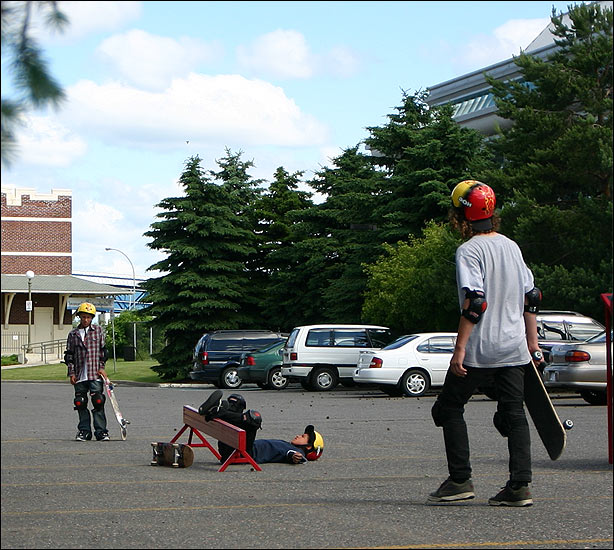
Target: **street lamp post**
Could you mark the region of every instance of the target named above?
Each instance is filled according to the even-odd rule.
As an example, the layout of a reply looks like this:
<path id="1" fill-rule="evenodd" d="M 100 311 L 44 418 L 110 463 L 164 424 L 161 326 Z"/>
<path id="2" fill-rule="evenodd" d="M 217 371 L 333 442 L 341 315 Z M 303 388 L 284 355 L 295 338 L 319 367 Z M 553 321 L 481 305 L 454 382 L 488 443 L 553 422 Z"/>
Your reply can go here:
<path id="1" fill-rule="evenodd" d="M 104 250 L 109 251 L 113 250 L 120 253 L 128 260 L 130 264 L 132 269 L 133 279 L 133 290 L 129 309 L 133 309 L 135 300 L 136 286 L 135 271 L 134 266 L 132 262 L 128 256 L 122 251 L 118 249 L 108 247 Z"/>
<path id="2" fill-rule="evenodd" d="M 33 271 L 29 270 L 26 273 L 28 281 L 28 300 L 26 304 L 26 309 L 28 312 L 28 323 L 27 340 L 27 344 L 26 353 L 32 353 L 31 342 L 31 336 L 32 314 L 32 301 L 31 290 L 32 280 L 35 275 Z"/>

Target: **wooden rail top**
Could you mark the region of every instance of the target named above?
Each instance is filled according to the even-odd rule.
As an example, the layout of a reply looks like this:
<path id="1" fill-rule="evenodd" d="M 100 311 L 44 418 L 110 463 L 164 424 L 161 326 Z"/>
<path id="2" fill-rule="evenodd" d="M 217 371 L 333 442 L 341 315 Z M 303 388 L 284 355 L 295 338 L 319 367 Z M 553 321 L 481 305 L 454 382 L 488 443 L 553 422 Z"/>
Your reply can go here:
<path id="1" fill-rule="evenodd" d="M 183 411 L 183 420 L 184 424 L 210 436 L 234 448 L 242 451 L 246 451 L 246 432 L 242 429 L 219 419 L 215 419 L 208 421 L 194 408 L 184 404 Z"/>

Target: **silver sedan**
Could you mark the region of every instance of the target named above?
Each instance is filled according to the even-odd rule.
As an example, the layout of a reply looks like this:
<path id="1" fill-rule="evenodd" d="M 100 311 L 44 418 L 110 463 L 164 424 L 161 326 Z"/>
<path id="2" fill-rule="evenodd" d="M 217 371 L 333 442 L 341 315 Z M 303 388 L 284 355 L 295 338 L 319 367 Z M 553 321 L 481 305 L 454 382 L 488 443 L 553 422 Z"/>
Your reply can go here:
<path id="1" fill-rule="evenodd" d="M 584 400 L 593 405 L 606 405 L 606 390 L 607 386 L 606 379 L 607 368 L 606 351 L 606 335 L 605 331 L 583 342 L 554 345 L 551 349 L 551 363 L 546 366 L 543 373 L 544 383 L 547 388 L 565 388 L 578 391 Z"/>

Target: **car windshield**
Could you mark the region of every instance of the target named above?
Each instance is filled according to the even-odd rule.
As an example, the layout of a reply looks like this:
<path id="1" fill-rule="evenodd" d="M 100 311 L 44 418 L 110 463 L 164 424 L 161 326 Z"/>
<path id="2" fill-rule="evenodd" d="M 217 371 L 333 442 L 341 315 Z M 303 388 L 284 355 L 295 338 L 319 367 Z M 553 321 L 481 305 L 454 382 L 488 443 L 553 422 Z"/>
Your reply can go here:
<path id="1" fill-rule="evenodd" d="M 397 349 L 403 346 L 409 342 L 417 338 L 417 335 L 406 335 L 400 337 L 396 340 L 390 344 L 381 349 L 386 350 Z"/>

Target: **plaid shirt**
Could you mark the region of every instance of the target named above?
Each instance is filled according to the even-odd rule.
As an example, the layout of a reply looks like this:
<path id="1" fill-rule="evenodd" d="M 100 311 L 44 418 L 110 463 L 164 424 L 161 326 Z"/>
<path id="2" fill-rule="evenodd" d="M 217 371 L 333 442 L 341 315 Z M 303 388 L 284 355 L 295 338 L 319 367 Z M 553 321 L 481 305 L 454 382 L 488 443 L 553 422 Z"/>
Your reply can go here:
<path id="1" fill-rule="evenodd" d="M 73 358 L 67 360 L 68 376 L 75 376 L 79 379 L 84 367 L 86 370 L 87 380 L 99 380 L 98 371 L 104 368 L 105 364 L 103 352 L 105 345 L 105 341 L 104 332 L 101 326 L 92 324 L 86 332 L 85 339 L 82 339 L 78 328 L 73 329 L 68 335 L 66 349 L 67 347 L 68 356 Z"/>

